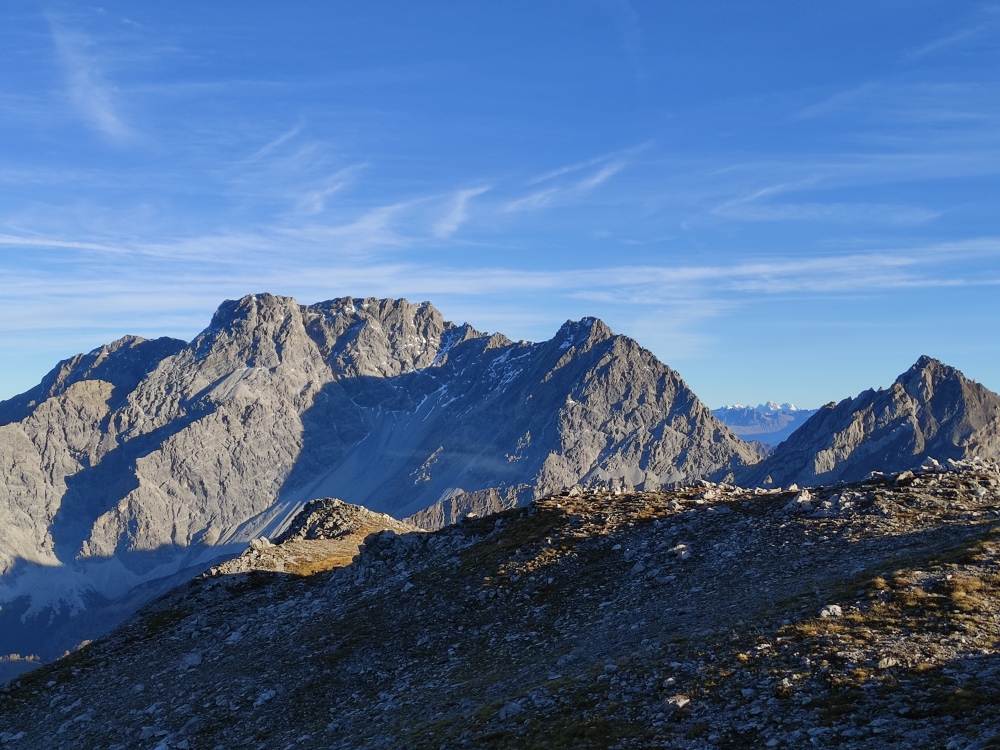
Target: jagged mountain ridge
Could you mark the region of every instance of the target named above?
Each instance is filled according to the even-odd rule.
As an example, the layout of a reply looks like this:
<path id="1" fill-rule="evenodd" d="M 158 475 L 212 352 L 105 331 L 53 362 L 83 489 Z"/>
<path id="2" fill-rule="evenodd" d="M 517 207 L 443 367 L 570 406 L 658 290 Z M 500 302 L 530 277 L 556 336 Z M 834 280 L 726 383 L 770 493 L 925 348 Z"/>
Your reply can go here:
<path id="1" fill-rule="evenodd" d="M 824 406 L 762 462 L 736 472 L 736 481 L 743 486 L 788 486 L 793 483 L 806 486 L 843 481 L 859 481 L 874 471 L 895 472 L 916 468 L 929 459 L 941 461 L 971 457 L 994 458 L 1000 454 L 1000 396 L 967 378 L 959 371 L 927 356 L 923 356 L 887 389 L 867 390 L 855 398 Z"/>
<path id="2" fill-rule="evenodd" d="M 753 451 L 716 420 L 676 374 L 639 345 L 592 318 L 566 323 L 550 342 L 518 342 L 449 323 L 427 302 L 344 298 L 308 306 L 266 293 L 223 303 L 208 328 L 191 342 L 127 338 L 62 363 L 33 390 L 0 405 L 0 476 L 5 492 L 0 510 L 0 652 L 41 653 L 44 657 L 113 626 L 94 615 L 99 610 L 127 613 L 164 586 L 241 549 L 250 538 L 277 532 L 307 499 L 332 495 L 400 518 L 439 502 L 470 509 L 481 496 L 489 509 L 511 506 L 580 481 L 601 480 L 653 489 L 757 460 Z M 38 623 L 52 616 L 62 630 L 56 646 Z M 73 627 L 85 611 L 94 622 L 83 631 Z"/>

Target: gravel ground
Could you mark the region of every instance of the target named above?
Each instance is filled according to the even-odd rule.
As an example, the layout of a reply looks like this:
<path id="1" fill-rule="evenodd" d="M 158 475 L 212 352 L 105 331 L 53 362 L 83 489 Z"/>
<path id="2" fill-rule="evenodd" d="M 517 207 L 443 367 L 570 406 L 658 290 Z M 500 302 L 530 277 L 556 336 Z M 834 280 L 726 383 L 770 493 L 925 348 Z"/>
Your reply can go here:
<path id="1" fill-rule="evenodd" d="M 109 636 L 0 690 L 0 743 L 16 748 L 279 748 L 789 747 L 946 748 L 951 750 L 1000 746 L 1000 561 L 1000 474 L 996 465 L 975 461 L 833 487 L 756 491 L 708 483 L 669 492 L 619 494 L 581 489 L 431 533 L 386 531 L 370 535 L 351 565 L 305 576 L 276 571 L 203 576 L 157 600 Z"/>

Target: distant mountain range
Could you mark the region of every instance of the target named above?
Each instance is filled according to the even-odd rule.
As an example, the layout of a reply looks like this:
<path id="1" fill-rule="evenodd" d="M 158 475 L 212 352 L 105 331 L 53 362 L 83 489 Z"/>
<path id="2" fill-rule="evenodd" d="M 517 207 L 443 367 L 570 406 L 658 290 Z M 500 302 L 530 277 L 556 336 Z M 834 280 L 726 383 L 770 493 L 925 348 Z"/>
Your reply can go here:
<path id="1" fill-rule="evenodd" d="M 756 407 L 745 406 L 740 404 L 730 405 L 713 410 L 713 414 L 737 435 L 746 440 L 755 441 L 772 448 L 785 440 L 814 414 L 817 410 L 801 409 L 790 403 L 779 404 L 771 401 Z"/>
<path id="2" fill-rule="evenodd" d="M 208 328 L 191 341 L 129 337 L 58 364 L 35 388 L 0 405 L 0 673 L 32 664 L 2 656 L 38 654 L 43 660 L 107 631 L 144 603 L 203 569 L 242 552 L 251 539 L 280 534 L 307 501 L 333 496 L 432 530 L 465 517 L 513 507 L 575 485 L 621 492 L 652 490 L 708 478 L 754 486 L 827 483 L 918 466 L 924 460 L 999 454 L 1000 397 L 933 359 L 923 358 L 886 391 L 870 391 L 813 413 L 789 405 L 733 406 L 711 412 L 675 372 L 635 342 L 593 318 L 566 322 L 548 342 L 519 342 L 446 321 L 431 304 L 393 300 L 342 298 L 303 307 L 290 298 L 261 294 L 222 303 Z"/>

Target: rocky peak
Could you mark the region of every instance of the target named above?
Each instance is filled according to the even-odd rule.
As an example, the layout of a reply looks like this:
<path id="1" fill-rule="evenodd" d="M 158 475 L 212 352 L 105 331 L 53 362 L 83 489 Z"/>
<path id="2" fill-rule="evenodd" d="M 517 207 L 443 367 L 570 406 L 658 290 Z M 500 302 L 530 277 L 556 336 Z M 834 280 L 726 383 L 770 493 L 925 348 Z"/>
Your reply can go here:
<path id="1" fill-rule="evenodd" d="M 439 363 L 447 349 L 471 335 L 482 336 L 466 325 L 461 332 L 453 323 L 446 321 L 438 310 L 427 301 L 415 305 L 404 299 L 386 299 L 345 297 L 302 308 L 308 334 L 316 344 L 323 359 L 331 366 L 338 377 L 370 376 L 375 377 L 394 377 Z"/>
<path id="2" fill-rule="evenodd" d="M 293 298 L 264 294 L 245 296 L 239 300 L 226 300 L 218 309 L 209 328 L 195 340 L 194 345 L 202 360 L 223 370 L 239 367 L 259 368 L 275 368 L 286 358 L 296 359 L 309 354 L 301 350 L 305 337 L 300 335 L 304 329 L 300 307 Z"/>
<path id="3" fill-rule="evenodd" d="M 399 521 L 386 514 L 375 512 L 361 506 L 350 504 L 336 498 L 323 498 L 309 501 L 299 512 L 285 531 L 275 538 L 274 543 L 279 544 L 293 540 L 330 540 L 358 533 L 368 534 L 376 531 L 391 530 L 401 533 L 416 531 L 415 527 Z"/>
<path id="4" fill-rule="evenodd" d="M 875 471 L 902 471 L 916 467 L 929 458 L 940 460 L 970 457 L 991 458 L 1000 450 L 1000 396 L 969 380 L 958 370 L 927 356 L 923 356 L 886 390 L 868 390 L 856 397 L 823 407 L 761 463 L 737 472 L 737 482 L 753 485 L 809 485 L 840 480 L 856 481 Z"/>
<path id="5" fill-rule="evenodd" d="M 561 348 L 575 347 L 581 350 L 586 351 L 603 342 L 617 336 L 610 327 L 601 320 L 595 317 L 585 317 L 577 321 L 567 320 L 560 328 L 553 340 L 560 343 Z"/>
<path id="6" fill-rule="evenodd" d="M 125 336 L 109 344 L 97 348 L 86 354 L 80 354 L 61 362 L 43 378 L 40 384 L 25 393 L 0 403 L 0 425 L 19 421 L 30 415 L 40 403 L 65 393 L 72 384 L 87 380 L 97 380 L 107 382 L 123 393 L 132 390 L 162 360 L 177 353 L 187 345 L 184 341 L 167 337 L 149 340 L 136 336 Z"/>
<path id="7" fill-rule="evenodd" d="M 514 345 L 513 341 L 502 333 L 495 333 L 490 335 L 486 343 L 485 350 L 505 348 Z"/>
<path id="8" fill-rule="evenodd" d="M 367 537 L 385 532 L 396 535 L 419 532 L 417 528 L 383 513 L 374 512 L 360 506 L 347 503 L 335 498 L 323 498 L 310 501 L 299 511 L 286 530 L 271 541 L 265 536 L 252 539 L 247 549 L 239 556 L 210 569 L 207 576 L 231 575 L 255 571 L 284 572 L 302 575 L 307 575 L 345 565 L 356 555 Z"/>
<path id="9" fill-rule="evenodd" d="M 961 393 L 970 383 L 961 372 L 925 355 L 921 357 L 909 370 L 899 376 L 894 385 L 900 387 L 912 398 L 919 403 L 928 404 L 935 400 L 936 395 L 950 392 L 949 400 L 957 402 L 961 397 Z"/>

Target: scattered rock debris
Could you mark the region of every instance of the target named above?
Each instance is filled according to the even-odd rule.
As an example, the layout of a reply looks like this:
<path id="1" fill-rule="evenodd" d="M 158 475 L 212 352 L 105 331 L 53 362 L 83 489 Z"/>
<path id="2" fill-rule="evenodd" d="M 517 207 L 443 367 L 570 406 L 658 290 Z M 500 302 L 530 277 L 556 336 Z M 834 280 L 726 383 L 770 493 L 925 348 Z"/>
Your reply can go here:
<path id="1" fill-rule="evenodd" d="M 374 512 L 360 506 L 349 504 L 335 498 L 324 498 L 307 502 L 287 529 L 272 542 L 265 537 L 251 540 L 247 549 L 239 556 L 214 567 L 209 571 L 210 575 L 230 575 L 255 571 L 285 572 L 305 575 L 333 569 L 349 564 L 368 535 L 386 530 L 402 534 L 421 531 L 415 527 L 397 520 L 386 514 Z"/>
<path id="2" fill-rule="evenodd" d="M 155 601 L 107 637 L 0 690 L 0 743 L 17 748 L 167 748 L 221 750 L 231 748 L 727 748 L 823 746 L 853 748 L 987 748 L 1000 742 L 1000 490 L 998 466 L 977 460 L 807 491 L 745 490 L 724 484 L 650 493 L 572 492 L 431 533 L 383 531 L 369 536 L 351 565 L 308 575 L 261 571 L 203 576 Z"/>

